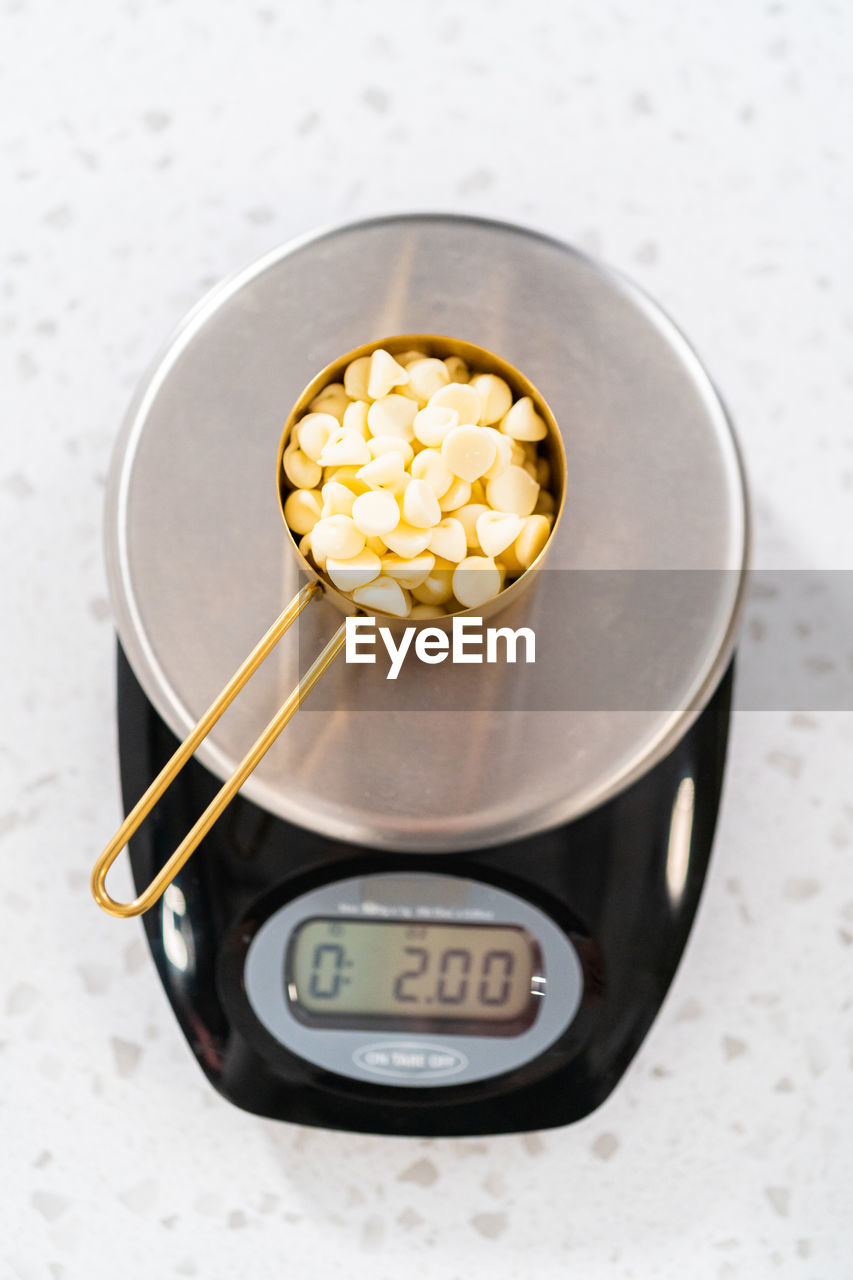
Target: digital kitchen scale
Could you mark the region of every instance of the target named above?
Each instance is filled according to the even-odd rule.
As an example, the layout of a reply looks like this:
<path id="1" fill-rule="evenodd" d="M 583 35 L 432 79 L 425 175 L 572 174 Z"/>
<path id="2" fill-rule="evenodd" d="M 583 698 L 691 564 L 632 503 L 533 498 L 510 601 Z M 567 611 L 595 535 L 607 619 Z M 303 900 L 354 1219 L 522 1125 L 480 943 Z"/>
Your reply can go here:
<path id="1" fill-rule="evenodd" d="M 215 291 L 186 319 L 139 392 L 119 441 L 108 488 L 106 558 L 119 639 L 118 692 L 121 770 L 125 806 L 134 803 L 298 583 L 281 530 L 270 465 L 286 413 L 312 375 L 340 353 L 385 333 L 450 333 L 500 353 L 538 385 L 559 422 L 569 460 L 565 512 L 540 581 L 500 622 L 536 630 L 535 666 L 405 668 L 393 683 L 376 667 L 336 663 L 145 921 L 146 937 L 178 1020 L 207 1078 L 227 1099 L 256 1114 L 332 1128 L 433 1136 L 506 1132 L 561 1125 L 586 1115 L 612 1091 L 655 1018 L 685 946 L 708 863 L 719 801 L 728 727 L 734 640 L 743 597 L 749 526 L 742 470 L 727 417 L 703 370 L 672 324 L 631 285 L 562 244 L 506 224 L 447 216 L 401 216 L 354 224 L 285 246 Z M 129 845 L 136 889 L 148 884 L 338 621 L 325 602 L 303 615 Z"/>

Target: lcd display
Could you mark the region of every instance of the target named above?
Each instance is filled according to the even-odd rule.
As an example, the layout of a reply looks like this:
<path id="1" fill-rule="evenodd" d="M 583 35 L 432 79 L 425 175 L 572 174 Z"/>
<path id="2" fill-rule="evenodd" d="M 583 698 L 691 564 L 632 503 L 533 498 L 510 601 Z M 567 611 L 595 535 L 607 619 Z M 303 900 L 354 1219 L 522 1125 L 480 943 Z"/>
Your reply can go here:
<path id="1" fill-rule="evenodd" d="M 467 1034 L 510 1034 L 526 1029 L 534 1020 L 539 996 L 534 981 L 541 968 L 538 945 L 526 929 L 517 926 L 444 924 L 317 918 L 303 922 L 294 932 L 287 953 L 285 980 L 292 1008 L 303 1021 L 326 1026 L 384 1026 L 389 1029 L 428 1029 L 464 1025 Z"/>

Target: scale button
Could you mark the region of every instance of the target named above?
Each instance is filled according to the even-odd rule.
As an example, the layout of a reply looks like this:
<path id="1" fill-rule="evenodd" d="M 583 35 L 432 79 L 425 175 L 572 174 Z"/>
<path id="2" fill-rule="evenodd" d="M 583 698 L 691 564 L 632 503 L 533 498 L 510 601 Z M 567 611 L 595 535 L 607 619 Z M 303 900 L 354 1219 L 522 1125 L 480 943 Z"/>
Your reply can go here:
<path id="1" fill-rule="evenodd" d="M 386 1041 L 370 1043 L 360 1046 L 353 1054 L 354 1063 L 372 1074 L 391 1079 L 434 1079 L 459 1073 L 468 1065 L 468 1058 L 457 1050 L 438 1044 L 410 1041 L 390 1042 Z"/>

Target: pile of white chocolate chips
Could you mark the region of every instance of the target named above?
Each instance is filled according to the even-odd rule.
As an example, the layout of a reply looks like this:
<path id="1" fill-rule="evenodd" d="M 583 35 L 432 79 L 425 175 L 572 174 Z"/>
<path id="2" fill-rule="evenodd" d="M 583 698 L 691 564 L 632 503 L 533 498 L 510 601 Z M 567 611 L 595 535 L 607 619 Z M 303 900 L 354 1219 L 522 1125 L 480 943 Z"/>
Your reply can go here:
<path id="1" fill-rule="evenodd" d="M 491 373 L 471 373 L 461 357 L 435 358 L 413 350 L 395 356 L 381 348 L 348 364 L 342 381 L 329 384 L 310 403 L 309 412 L 295 424 L 282 460 L 286 484 L 285 521 L 299 540 L 299 550 L 361 609 L 400 617 L 429 618 L 483 605 L 532 564 L 547 542 L 555 516 L 549 462 L 538 450 L 548 428 L 528 395 L 514 400 L 507 381 Z"/>

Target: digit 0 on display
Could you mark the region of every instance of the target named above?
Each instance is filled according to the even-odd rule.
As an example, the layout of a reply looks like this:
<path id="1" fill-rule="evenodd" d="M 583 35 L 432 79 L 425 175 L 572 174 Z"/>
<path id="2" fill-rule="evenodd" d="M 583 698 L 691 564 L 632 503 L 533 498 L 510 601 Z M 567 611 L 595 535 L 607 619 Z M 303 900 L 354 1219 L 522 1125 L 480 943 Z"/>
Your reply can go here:
<path id="1" fill-rule="evenodd" d="M 471 1035 L 516 1035 L 527 1029 L 535 1019 L 544 984 L 540 949 L 534 937 L 520 926 L 444 924 L 316 918 L 301 923 L 290 938 L 285 965 L 285 981 L 290 1007 L 300 1020 L 316 1027 L 430 1031 L 445 1030 Z"/>

